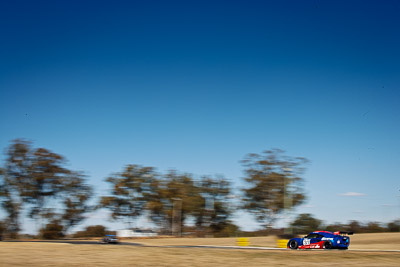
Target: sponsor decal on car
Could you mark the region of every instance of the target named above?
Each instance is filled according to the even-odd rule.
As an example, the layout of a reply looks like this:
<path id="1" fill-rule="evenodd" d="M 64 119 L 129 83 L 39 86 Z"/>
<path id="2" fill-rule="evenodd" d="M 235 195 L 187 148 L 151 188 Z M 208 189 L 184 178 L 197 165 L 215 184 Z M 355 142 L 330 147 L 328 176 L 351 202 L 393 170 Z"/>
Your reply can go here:
<path id="1" fill-rule="evenodd" d="M 300 248 L 298 249 L 321 249 L 323 244 L 323 241 L 320 241 L 320 242 L 309 244 L 309 242 L 306 246 L 303 241 L 303 245 L 298 247 Z"/>

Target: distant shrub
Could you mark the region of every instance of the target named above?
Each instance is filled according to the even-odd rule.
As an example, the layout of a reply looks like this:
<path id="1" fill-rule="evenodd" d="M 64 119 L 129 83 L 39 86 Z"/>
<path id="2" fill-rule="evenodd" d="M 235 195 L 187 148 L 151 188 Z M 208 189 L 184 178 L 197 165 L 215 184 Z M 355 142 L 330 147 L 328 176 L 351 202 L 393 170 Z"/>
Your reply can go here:
<path id="1" fill-rule="evenodd" d="M 76 238 L 89 237 L 100 237 L 105 235 L 109 233 L 110 232 L 107 232 L 105 227 L 101 225 L 96 225 L 94 226 L 89 226 L 83 231 L 79 231 L 74 234 L 75 239 Z"/>
<path id="2" fill-rule="evenodd" d="M 366 227 L 366 232 L 373 233 L 385 232 L 386 229 L 381 226 L 380 223 L 376 222 L 370 222 L 366 225 L 365 229 Z"/>
<path id="3" fill-rule="evenodd" d="M 6 226 L 5 228 L 5 223 L 2 221 L 0 221 L 0 235 L 1 235 L 5 232 Z"/>
<path id="4" fill-rule="evenodd" d="M 0 222 L 0 242 L 3 238 L 3 233 L 5 232 L 5 228 L 6 228 L 4 223 L 1 221 Z"/>
<path id="5" fill-rule="evenodd" d="M 213 225 L 211 225 L 211 228 L 213 232 L 214 237 L 229 237 L 236 236 L 239 231 L 239 227 L 236 225 L 230 222 L 226 222 L 228 223 L 221 223 Z"/>
<path id="6" fill-rule="evenodd" d="M 387 227 L 389 232 L 400 232 L 400 220 L 398 220 L 388 223 Z"/>
<path id="7" fill-rule="evenodd" d="M 309 214 L 300 214 L 291 224 L 292 229 L 294 234 L 304 234 L 315 231 L 319 229 L 321 225 L 321 220 L 314 218 L 313 215 Z"/>
<path id="8" fill-rule="evenodd" d="M 43 239 L 59 239 L 63 237 L 64 237 L 63 230 L 63 226 L 57 221 L 53 221 L 40 230 L 40 237 Z"/>

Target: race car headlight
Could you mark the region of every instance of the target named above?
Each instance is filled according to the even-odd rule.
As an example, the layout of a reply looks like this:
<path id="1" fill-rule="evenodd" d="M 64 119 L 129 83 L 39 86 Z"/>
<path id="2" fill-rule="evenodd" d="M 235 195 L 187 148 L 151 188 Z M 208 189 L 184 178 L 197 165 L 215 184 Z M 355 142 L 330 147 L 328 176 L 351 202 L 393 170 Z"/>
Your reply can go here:
<path id="1" fill-rule="evenodd" d="M 338 240 L 337 242 L 339 245 L 340 241 L 340 240 Z"/>

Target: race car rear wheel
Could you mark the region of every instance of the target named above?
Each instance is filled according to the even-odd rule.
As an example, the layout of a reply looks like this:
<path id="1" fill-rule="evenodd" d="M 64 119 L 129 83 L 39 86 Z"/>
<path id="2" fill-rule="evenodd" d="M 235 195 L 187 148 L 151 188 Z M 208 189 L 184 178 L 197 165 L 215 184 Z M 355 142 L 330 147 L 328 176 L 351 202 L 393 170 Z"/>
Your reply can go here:
<path id="1" fill-rule="evenodd" d="M 329 241 L 325 241 L 323 244 L 323 248 L 326 249 L 332 249 L 333 246 L 331 242 Z"/>
<path id="2" fill-rule="evenodd" d="M 295 240 L 291 240 L 289 244 L 289 248 L 292 249 L 297 249 L 298 247 L 298 242 Z"/>

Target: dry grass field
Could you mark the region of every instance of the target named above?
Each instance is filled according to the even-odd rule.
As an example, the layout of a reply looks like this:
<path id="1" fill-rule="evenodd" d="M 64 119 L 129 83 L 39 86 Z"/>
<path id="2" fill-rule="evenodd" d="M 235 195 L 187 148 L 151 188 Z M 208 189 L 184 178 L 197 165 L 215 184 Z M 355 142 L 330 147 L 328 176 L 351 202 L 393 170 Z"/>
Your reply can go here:
<path id="1" fill-rule="evenodd" d="M 353 236 L 351 236 L 351 242 L 350 249 L 371 249 L 394 250 L 400 250 L 400 233 L 374 233 L 372 234 L 356 234 Z"/>
<path id="2" fill-rule="evenodd" d="M 131 242 L 154 246 L 182 245 L 201 245 L 224 246 L 236 246 L 237 238 L 164 238 L 160 239 L 154 238 L 156 239 L 127 239 L 122 241 L 127 242 Z M 267 237 L 259 237 L 249 238 L 250 244 L 251 246 L 274 247 L 276 246 L 276 236 L 269 236 Z"/>
<path id="3" fill-rule="evenodd" d="M 391 250 L 400 250 L 400 233 L 374 233 L 372 234 L 357 234 L 350 236 L 351 240 L 350 249 L 368 249 Z M 123 242 L 129 242 L 140 243 L 146 245 L 158 246 L 175 245 L 206 245 L 229 246 L 235 246 L 237 238 L 165 238 L 161 239 L 128 239 Z M 250 246 L 263 247 L 276 247 L 276 236 L 269 236 L 267 237 L 255 237 L 249 238 Z"/>
<path id="4" fill-rule="evenodd" d="M 315 266 L 400 266 L 400 252 L 373 252 L 345 251 L 279 251 L 222 249 L 208 248 L 175 248 L 161 247 L 167 245 L 235 245 L 236 239 L 228 238 L 219 239 L 205 238 L 166 238 L 164 239 L 147 239 L 131 240 L 133 242 L 151 245 L 156 247 L 145 247 L 114 245 L 81 245 L 57 243 L 28 243 L 0 242 L 0 266 L 140 266 L 247 266 L 296 266 L 300 265 Z M 394 249 L 399 247 L 400 241 L 400 234 L 366 234 L 364 235 L 355 235 L 352 239 L 351 248 L 380 249 Z M 251 245 L 258 246 L 275 246 L 275 237 L 262 237 L 258 238 L 250 238 Z M 363 242 L 370 242 L 375 245 L 363 245 Z"/>

